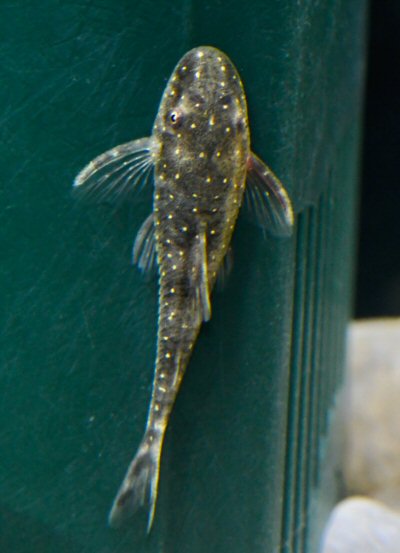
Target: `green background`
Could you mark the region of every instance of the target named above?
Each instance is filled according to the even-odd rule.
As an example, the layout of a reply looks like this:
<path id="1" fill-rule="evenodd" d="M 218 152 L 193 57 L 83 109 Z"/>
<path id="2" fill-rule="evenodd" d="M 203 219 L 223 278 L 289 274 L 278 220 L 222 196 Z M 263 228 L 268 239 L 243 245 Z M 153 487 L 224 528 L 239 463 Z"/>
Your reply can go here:
<path id="1" fill-rule="evenodd" d="M 365 1 L 166 1 L 98 0 L 91 2 L 44 0 L 3 1 L 0 6 L 1 252 L 2 325 L 0 383 L 0 550 L 16 552 L 164 552 L 169 553 L 315 551 L 320 529 L 338 493 L 337 466 L 340 447 L 334 440 L 335 393 L 341 378 L 344 347 L 344 327 L 350 308 L 366 6 Z M 130 263 L 133 237 L 151 208 L 151 189 L 117 209 L 75 201 L 70 190 L 74 175 L 93 157 L 114 145 L 149 134 L 166 81 L 179 58 L 190 48 L 203 44 L 213 44 L 227 53 L 239 70 L 248 96 L 253 149 L 277 172 L 292 196 L 298 215 L 295 234 L 288 240 L 272 239 L 241 219 L 234 237 L 235 265 L 225 291 L 213 297 L 213 319 L 202 331 L 174 410 L 165 443 L 155 525 L 148 539 L 145 535 L 146 513 L 139 514 L 128 528 L 116 532 L 106 527 L 108 509 L 144 429 L 152 378 L 156 335 L 157 283 L 144 281 Z"/>

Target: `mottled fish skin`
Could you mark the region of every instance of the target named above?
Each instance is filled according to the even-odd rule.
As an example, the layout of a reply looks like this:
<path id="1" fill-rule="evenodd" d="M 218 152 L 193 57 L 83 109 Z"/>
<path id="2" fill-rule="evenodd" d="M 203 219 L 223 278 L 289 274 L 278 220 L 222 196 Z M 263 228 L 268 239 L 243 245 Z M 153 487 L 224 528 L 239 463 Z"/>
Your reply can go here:
<path id="1" fill-rule="evenodd" d="M 148 531 L 153 523 L 157 494 L 162 444 L 170 413 L 202 322 L 209 320 L 211 313 L 210 296 L 230 243 L 245 190 L 246 180 L 255 182 L 250 199 L 256 210 L 256 219 L 267 217 L 287 234 L 293 224 L 293 214 L 289 198 L 277 177 L 251 152 L 246 100 L 241 80 L 234 66 L 224 53 L 213 47 L 199 47 L 188 52 L 177 65 L 165 89 L 150 139 L 138 140 L 116 148 L 98 157 L 79 174 L 75 182 L 76 186 L 93 181 L 95 187 L 112 179 L 112 187 L 126 175 L 131 179 L 151 163 L 154 168 L 154 197 L 153 212 L 143 225 L 135 243 L 135 256 L 139 266 L 147 270 L 156 255 L 159 272 L 159 310 L 156 365 L 152 396 L 145 434 L 113 504 L 109 520 L 112 525 L 117 525 L 148 499 L 149 505 Z M 135 157 L 133 162 L 125 161 L 131 153 Z M 262 202 L 272 203 L 272 207 L 264 208 Z M 105 169 L 107 173 L 99 179 L 99 173 Z"/>
<path id="2" fill-rule="evenodd" d="M 196 296 L 196 288 L 202 276 L 197 273 L 202 270 L 202 240 L 205 240 L 207 295 L 211 294 L 219 267 L 227 251 L 243 196 L 246 174 L 246 165 L 249 154 L 249 138 L 246 103 L 240 78 L 232 64 L 222 53 L 212 48 L 202 48 L 188 52 L 177 66 L 165 90 L 153 131 L 153 138 L 159 146 L 155 168 L 154 216 L 158 262 L 160 275 L 158 341 L 155 378 L 148 427 L 164 432 L 170 411 L 203 319 Z"/>
<path id="3" fill-rule="evenodd" d="M 153 129 L 152 140 L 155 190 L 153 207 L 157 256 L 159 268 L 159 312 L 156 366 L 152 397 L 146 431 L 141 447 L 145 451 L 153 451 L 158 475 L 161 447 L 170 412 L 203 320 L 207 320 L 211 314 L 204 312 L 203 302 L 209 298 L 220 266 L 229 246 L 243 196 L 250 145 L 245 95 L 238 73 L 228 58 L 220 51 L 210 47 L 203 47 L 188 52 L 177 65 L 166 87 Z M 122 492 L 120 505 L 116 502 L 112 519 L 118 520 L 121 516 L 119 510 L 130 497 Z M 206 287 L 207 298 L 198 298 L 202 278 Z M 150 499 L 150 526 L 153 518 L 156 496 Z M 205 269 L 206 275 L 199 274 Z"/>
<path id="4" fill-rule="evenodd" d="M 243 196 L 246 174 L 246 166 L 250 151 L 246 101 L 240 79 L 231 62 L 218 50 L 205 47 L 188 52 L 177 66 L 165 90 L 152 135 L 159 146 L 155 170 L 154 218 L 158 261 L 160 274 L 159 329 L 155 381 L 149 423 L 164 426 L 203 319 L 196 297 L 196 286 L 200 278 L 202 247 L 205 245 L 208 294 L 211 293 L 220 265 L 228 249 Z"/>

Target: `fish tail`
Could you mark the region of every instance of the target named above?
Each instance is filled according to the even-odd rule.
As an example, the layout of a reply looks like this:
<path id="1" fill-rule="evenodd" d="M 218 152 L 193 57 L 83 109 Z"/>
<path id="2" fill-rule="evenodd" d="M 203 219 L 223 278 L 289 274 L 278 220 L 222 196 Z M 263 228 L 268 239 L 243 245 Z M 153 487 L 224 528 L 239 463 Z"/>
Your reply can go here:
<path id="1" fill-rule="evenodd" d="M 109 516 L 109 525 L 113 527 L 118 527 L 127 519 L 133 515 L 135 511 L 146 503 L 149 505 L 149 511 L 147 531 L 149 533 L 153 524 L 158 488 L 160 461 L 162 442 L 162 435 L 157 435 L 150 429 L 148 429 L 136 454 L 129 467 L 112 506 Z"/>

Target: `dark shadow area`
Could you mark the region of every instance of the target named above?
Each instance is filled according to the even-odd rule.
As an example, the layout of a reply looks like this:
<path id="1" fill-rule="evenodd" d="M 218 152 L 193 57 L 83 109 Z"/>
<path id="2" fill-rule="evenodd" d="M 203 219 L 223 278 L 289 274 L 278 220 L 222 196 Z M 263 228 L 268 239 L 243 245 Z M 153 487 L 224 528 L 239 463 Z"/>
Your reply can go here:
<path id="1" fill-rule="evenodd" d="M 371 2 L 369 29 L 368 60 L 364 125 L 364 135 L 358 254 L 358 268 L 356 284 L 356 317 L 391 316 L 400 314 L 400 225 L 399 221 L 400 197 L 400 77 L 398 69 L 398 62 L 400 55 L 399 31 L 400 27 L 400 3 L 396 0 L 375 0 Z"/>

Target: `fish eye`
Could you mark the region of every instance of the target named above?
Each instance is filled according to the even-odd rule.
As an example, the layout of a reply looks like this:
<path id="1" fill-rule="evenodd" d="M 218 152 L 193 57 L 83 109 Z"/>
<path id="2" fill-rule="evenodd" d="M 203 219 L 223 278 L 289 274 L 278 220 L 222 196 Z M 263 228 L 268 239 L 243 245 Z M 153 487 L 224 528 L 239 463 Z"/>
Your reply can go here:
<path id="1" fill-rule="evenodd" d="M 168 115 L 168 119 L 171 124 L 175 127 L 177 127 L 181 125 L 182 124 L 183 116 L 181 112 L 177 110 L 172 110 Z"/>

